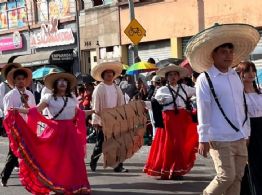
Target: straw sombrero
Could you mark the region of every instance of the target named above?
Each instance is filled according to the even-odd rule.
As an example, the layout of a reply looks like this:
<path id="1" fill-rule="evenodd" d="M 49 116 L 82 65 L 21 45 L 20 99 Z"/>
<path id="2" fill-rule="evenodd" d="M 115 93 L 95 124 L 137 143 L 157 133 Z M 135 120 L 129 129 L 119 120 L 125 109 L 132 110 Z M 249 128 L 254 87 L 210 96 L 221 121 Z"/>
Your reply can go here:
<path id="1" fill-rule="evenodd" d="M 27 75 L 26 81 L 25 83 L 25 87 L 31 86 L 30 85 L 32 81 L 32 71 L 30 69 L 21 67 L 22 68 L 18 68 L 14 69 L 8 73 L 7 77 L 7 81 L 11 88 L 12 87 L 13 89 L 14 85 L 14 81 L 13 77 L 15 72 L 20 71 L 24 71 Z"/>
<path id="2" fill-rule="evenodd" d="M 163 68 L 162 68 L 156 72 L 157 75 L 163 77 L 165 77 L 166 73 L 171 72 L 178 72 L 180 76 L 180 78 L 183 78 L 189 75 L 188 70 L 184 68 L 174 64 L 169 64 L 169 65 Z"/>
<path id="3" fill-rule="evenodd" d="M 102 79 L 101 75 L 105 70 L 110 70 L 114 71 L 115 75 L 114 74 L 114 79 L 121 75 L 122 71 L 122 65 L 121 63 L 116 61 L 117 62 L 108 62 L 102 63 L 93 67 L 91 71 L 91 76 L 97 81 L 103 81 L 103 77 Z"/>
<path id="4" fill-rule="evenodd" d="M 260 36 L 258 32 L 253 26 L 245 24 L 222 24 L 224 25 L 215 24 L 213 27 L 206 29 L 198 34 L 191 38 L 186 48 L 185 55 L 188 59 L 194 71 L 199 72 L 199 73 L 205 71 L 213 65 L 212 53 L 215 48 L 223 44 L 228 43 L 232 43 L 234 47 L 234 55 L 233 60 L 232 67 L 236 66 L 240 61 L 247 59 L 248 55 L 250 54 L 257 44 L 260 38 Z"/>
<path id="5" fill-rule="evenodd" d="M 21 64 L 17 63 L 10 63 L 6 64 L 3 68 L 2 67 L 1 74 L 5 80 L 7 77 L 7 75 L 9 71 L 7 73 L 7 69 L 12 68 L 10 67 L 16 68 L 20 68 L 23 66 Z"/>
<path id="6" fill-rule="evenodd" d="M 70 88 L 73 89 L 77 84 L 77 79 L 73 74 L 62 72 L 58 73 L 51 73 L 47 75 L 44 79 L 44 83 L 47 88 L 51 90 L 53 89 L 54 82 L 59 79 L 63 79 L 67 80 L 70 84 Z"/>

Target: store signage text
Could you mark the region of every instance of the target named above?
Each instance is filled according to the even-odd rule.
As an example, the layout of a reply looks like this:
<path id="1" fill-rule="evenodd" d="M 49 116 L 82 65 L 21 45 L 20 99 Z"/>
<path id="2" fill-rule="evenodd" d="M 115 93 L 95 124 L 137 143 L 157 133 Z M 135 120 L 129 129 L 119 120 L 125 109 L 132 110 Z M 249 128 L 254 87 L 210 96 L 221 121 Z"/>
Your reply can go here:
<path id="1" fill-rule="evenodd" d="M 0 51 L 7 51 L 19 49 L 23 47 L 22 38 L 19 32 L 15 32 L 12 37 L 2 38 L 0 38 Z"/>
<path id="2" fill-rule="evenodd" d="M 57 46 L 62 45 L 67 45 L 75 43 L 75 39 L 73 35 L 72 29 L 58 29 L 58 20 L 52 20 L 50 24 L 47 25 L 42 23 L 40 32 L 34 33 L 30 36 L 30 42 L 31 48 L 40 48 Z"/>
<path id="3" fill-rule="evenodd" d="M 74 59 L 73 53 L 73 49 L 69 49 L 71 50 L 62 50 L 53 52 L 50 56 L 50 63 L 53 64 L 69 63 L 73 63 Z"/>

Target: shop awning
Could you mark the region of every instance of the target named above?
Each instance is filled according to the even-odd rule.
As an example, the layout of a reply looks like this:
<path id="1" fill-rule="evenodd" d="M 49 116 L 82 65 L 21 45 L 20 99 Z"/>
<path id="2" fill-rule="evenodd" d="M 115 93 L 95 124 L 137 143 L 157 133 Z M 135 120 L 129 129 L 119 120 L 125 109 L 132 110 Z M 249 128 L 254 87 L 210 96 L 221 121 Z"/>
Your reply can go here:
<path id="1" fill-rule="evenodd" d="M 19 56 L 15 58 L 13 62 L 19 63 L 22 64 L 23 67 L 30 67 L 43 65 L 52 64 L 56 65 L 61 64 L 72 64 L 74 60 L 73 53 L 73 49 L 67 49 L 69 50 L 65 50 L 49 51 L 41 52 L 34 54 Z"/>
<path id="2" fill-rule="evenodd" d="M 0 55 L 0 69 L 4 67 L 2 66 L 4 66 L 11 61 L 8 61 L 12 58 L 15 58 L 15 56 L 5 55 Z"/>
<path id="3" fill-rule="evenodd" d="M 50 56 L 51 55 L 53 51 L 48 51 L 46 52 L 40 52 L 35 54 L 27 55 L 20 56 L 14 59 L 14 62 L 22 64 L 22 66 L 27 67 L 37 66 L 49 64 Z"/>

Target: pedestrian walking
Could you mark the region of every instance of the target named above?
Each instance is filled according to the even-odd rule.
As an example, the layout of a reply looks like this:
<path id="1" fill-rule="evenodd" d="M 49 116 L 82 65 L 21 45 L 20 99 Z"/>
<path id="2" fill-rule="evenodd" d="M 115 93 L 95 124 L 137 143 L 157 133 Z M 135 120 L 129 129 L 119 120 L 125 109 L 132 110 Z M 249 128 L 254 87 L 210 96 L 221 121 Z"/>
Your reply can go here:
<path id="1" fill-rule="evenodd" d="M 195 89 L 183 84 L 178 84 L 178 81 L 182 78 L 187 75 L 187 70 L 176 65 L 170 65 L 157 71 L 157 75 L 167 78 L 168 84 L 158 89 L 154 98 L 163 106 L 162 115 L 164 124 L 162 128 L 157 128 L 155 137 L 152 144 L 146 164 L 144 168 L 144 172 L 152 176 L 161 176 L 161 179 L 172 179 L 181 180 L 185 174 L 189 172 L 193 166 L 196 158 L 195 154 L 197 150 L 197 135 L 196 124 L 192 123 L 190 98 L 195 94 Z"/>
<path id="2" fill-rule="evenodd" d="M 254 63 L 247 61 L 240 63 L 237 67 L 237 72 L 238 72 L 243 83 L 245 92 L 247 105 L 248 109 L 248 115 L 250 118 L 251 129 L 251 133 L 249 142 L 248 147 L 248 164 L 246 168 L 245 175 L 244 175 L 241 187 L 241 195 L 258 195 L 262 194 L 262 166 L 261 168 L 262 161 L 261 157 L 262 153 L 262 146 L 261 142 L 262 136 L 261 130 L 262 124 L 262 91 L 259 87 L 258 82 L 256 82 L 257 75 L 257 71 Z"/>
<path id="3" fill-rule="evenodd" d="M 113 82 L 117 77 L 121 75 L 122 69 L 122 64 L 119 62 L 105 62 L 107 63 L 102 63 L 94 67 L 91 71 L 91 76 L 96 80 L 101 82 L 95 87 L 92 98 L 92 109 L 97 113 L 101 112 L 107 108 L 113 108 L 124 104 L 124 97 L 122 92 L 120 88 Z M 97 114 L 93 114 L 92 123 L 96 130 L 96 143 L 95 147 L 91 156 L 91 160 L 90 165 L 92 171 L 96 171 L 97 163 L 102 152 L 102 147 L 104 140 L 104 135 L 102 129 L 101 118 Z M 115 172 L 127 172 L 128 170 L 123 167 L 123 163 L 121 163 L 116 167 L 114 169 Z"/>
<path id="4" fill-rule="evenodd" d="M 3 99 L 6 94 L 12 89 L 9 85 L 6 79 L 8 74 L 12 69 L 16 68 L 20 68 L 22 66 L 18 63 L 9 63 L 4 66 L 1 71 L 1 75 L 3 78 L 3 82 L 1 82 L 0 87 L 0 109 L 1 115 L 0 119 L 1 123 L 0 135 L 6 136 L 6 133 L 3 127 L 2 122 L 4 118 L 4 110 Z"/>
<path id="5" fill-rule="evenodd" d="M 250 134 L 250 130 L 248 124 L 247 110 L 245 104 L 245 99 L 243 85 L 237 73 L 232 67 L 237 65 L 240 61 L 246 59 L 256 45 L 260 38 L 259 34 L 255 28 L 249 25 L 241 24 L 230 24 L 220 25 L 218 24 L 201 32 L 193 37 L 188 44 L 185 53 L 193 69 L 198 72 L 202 72 L 197 80 L 196 87 L 198 122 L 199 146 L 198 153 L 207 158 L 207 153 L 209 152 L 215 165 L 216 175 L 210 183 L 204 190 L 204 195 L 236 195 L 240 194 L 240 186 L 247 160 L 247 150 L 246 143 Z"/>
<path id="6" fill-rule="evenodd" d="M 19 164 L 20 168 L 20 172 L 19 176 L 21 182 L 30 193 L 37 194 L 48 194 L 52 191 L 58 194 L 90 194 L 90 186 L 88 181 L 84 157 L 85 159 L 86 137 L 85 116 L 91 114 L 93 111 L 83 111 L 77 108 L 77 99 L 71 92 L 76 85 L 77 81 L 76 77 L 69 73 L 54 73 L 48 75 L 44 80 L 45 85 L 48 89 L 52 90 L 52 94 L 47 94 L 41 98 L 40 103 L 35 107 L 30 109 L 18 108 L 14 108 L 10 110 L 7 117 L 4 122 L 6 128 L 12 143 L 13 151 L 16 151 L 16 155 L 21 159 Z M 46 126 L 42 134 L 37 136 L 36 131 L 38 122 L 44 122 Z M 27 114 L 28 120 L 26 124 L 16 112 Z M 46 107 L 49 119 L 40 114 Z"/>
<path id="7" fill-rule="evenodd" d="M 32 93 L 28 90 L 26 90 L 26 86 L 27 87 L 31 84 L 32 80 L 32 73 L 30 69 L 22 68 L 13 68 L 7 75 L 7 81 L 9 86 L 13 88 L 12 90 L 7 93 L 4 97 L 3 101 L 4 109 L 4 115 L 6 116 L 9 109 L 15 107 L 19 107 L 28 108 L 36 105 L 34 97 Z M 12 172 L 15 167 L 18 167 L 18 160 L 11 149 L 12 143 L 10 143 L 9 150 L 5 166 L 1 174 L 1 182 L 2 186 L 6 186 L 9 178 Z M 22 117 L 26 120 L 25 116 Z M 18 67 L 20 66 L 16 66 L 14 67 Z"/>

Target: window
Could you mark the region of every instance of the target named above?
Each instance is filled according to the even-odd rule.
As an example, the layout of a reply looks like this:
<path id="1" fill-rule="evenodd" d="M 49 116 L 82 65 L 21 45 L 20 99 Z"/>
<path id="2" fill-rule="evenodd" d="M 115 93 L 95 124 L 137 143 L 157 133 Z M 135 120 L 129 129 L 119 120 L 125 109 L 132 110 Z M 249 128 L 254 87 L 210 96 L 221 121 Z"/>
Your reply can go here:
<path id="1" fill-rule="evenodd" d="M 11 0 L 0 4 L 0 29 L 3 29 L 18 28 L 26 26 L 27 20 L 27 15 L 25 5 L 25 0 Z"/>
<path id="2" fill-rule="evenodd" d="M 93 2 L 93 6 L 99 6 L 104 4 L 103 0 L 92 0 Z"/>
<path id="3" fill-rule="evenodd" d="M 113 52 L 114 51 L 114 47 L 112 46 L 108 47 L 106 47 L 106 52 Z"/>
<path id="4" fill-rule="evenodd" d="M 70 16 L 70 1 L 68 0 L 38 0 L 37 3 L 37 7 L 38 21 L 42 22 L 47 21 L 48 21 L 52 18 L 60 19 L 65 17 Z"/>

